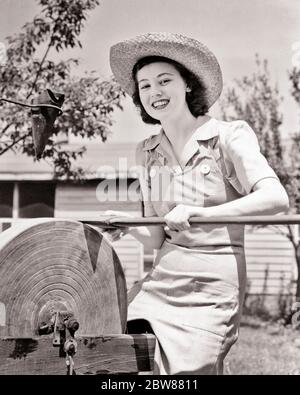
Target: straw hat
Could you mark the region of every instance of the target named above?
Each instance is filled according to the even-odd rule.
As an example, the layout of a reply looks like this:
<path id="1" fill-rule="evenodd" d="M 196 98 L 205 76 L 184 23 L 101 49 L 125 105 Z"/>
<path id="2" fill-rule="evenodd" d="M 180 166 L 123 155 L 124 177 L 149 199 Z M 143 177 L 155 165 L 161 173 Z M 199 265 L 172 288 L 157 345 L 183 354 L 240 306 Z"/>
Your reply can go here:
<path id="1" fill-rule="evenodd" d="M 164 32 L 154 32 L 140 35 L 128 40 L 118 43 L 111 47 L 110 52 L 110 63 L 112 71 L 122 88 L 131 96 L 135 90 L 135 86 L 132 74 L 133 68 L 137 61 L 148 56 L 162 56 L 176 61 L 184 66 L 198 77 L 206 89 L 208 107 L 211 107 L 221 94 L 223 84 L 222 81 L 222 73 L 218 62 L 215 56 L 205 45 L 194 39 L 179 34 L 175 34 Z"/>

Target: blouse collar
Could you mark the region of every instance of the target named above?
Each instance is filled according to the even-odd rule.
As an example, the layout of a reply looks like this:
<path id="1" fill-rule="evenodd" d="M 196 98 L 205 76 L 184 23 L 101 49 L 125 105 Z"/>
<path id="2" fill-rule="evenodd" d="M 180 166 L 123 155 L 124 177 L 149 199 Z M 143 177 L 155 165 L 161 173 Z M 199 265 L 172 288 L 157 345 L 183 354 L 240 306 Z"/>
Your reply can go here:
<path id="1" fill-rule="evenodd" d="M 218 136 L 218 130 L 217 123 L 218 121 L 214 118 L 210 118 L 207 122 L 202 125 L 198 127 L 191 137 L 187 142 L 184 147 L 179 161 L 183 169 L 188 162 L 199 149 L 199 141 L 206 141 L 217 136 Z M 148 138 L 144 143 L 143 149 L 144 151 L 156 149 L 156 150 L 160 155 L 165 156 L 164 152 L 169 152 L 172 148 L 169 140 L 162 129 L 161 129 L 159 133 Z"/>

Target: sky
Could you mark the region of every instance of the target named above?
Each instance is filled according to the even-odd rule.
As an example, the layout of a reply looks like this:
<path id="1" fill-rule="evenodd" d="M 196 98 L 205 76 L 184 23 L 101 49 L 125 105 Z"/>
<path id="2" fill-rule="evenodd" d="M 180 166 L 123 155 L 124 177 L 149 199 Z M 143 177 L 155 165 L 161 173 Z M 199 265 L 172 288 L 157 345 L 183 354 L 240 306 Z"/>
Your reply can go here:
<path id="1" fill-rule="evenodd" d="M 287 72 L 292 66 L 292 44 L 300 41 L 300 0 L 131 0 L 100 0 L 100 5 L 90 14 L 81 37 L 82 49 L 71 50 L 57 57 L 55 53 L 50 53 L 50 57 L 57 59 L 73 56 L 80 58 L 79 74 L 87 70 L 96 70 L 104 79 L 111 74 L 109 63 L 109 47 L 119 41 L 150 31 L 168 31 L 183 34 L 197 39 L 207 45 L 217 56 L 222 69 L 225 86 L 232 86 L 234 79 L 251 74 L 255 69 L 255 53 L 268 60 L 272 79 L 278 84 L 280 91 L 285 99 L 282 108 L 284 115 L 284 126 L 283 133 L 287 135 L 297 130 L 299 126 L 300 112 L 289 93 L 290 89 Z M 19 31 L 22 25 L 40 12 L 40 7 L 37 0 L 0 0 L 0 42 L 5 42 L 5 37 Z M 156 131 L 152 126 L 146 126 L 140 119 L 130 100 L 126 100 L 123 112 L 116 112 L 114 116 L 115 122 L 110 142 L 124 142 L 139 141 Z M 211 116 L 218 116 L 218 107 L 216 103 L 211 110 Z"/>

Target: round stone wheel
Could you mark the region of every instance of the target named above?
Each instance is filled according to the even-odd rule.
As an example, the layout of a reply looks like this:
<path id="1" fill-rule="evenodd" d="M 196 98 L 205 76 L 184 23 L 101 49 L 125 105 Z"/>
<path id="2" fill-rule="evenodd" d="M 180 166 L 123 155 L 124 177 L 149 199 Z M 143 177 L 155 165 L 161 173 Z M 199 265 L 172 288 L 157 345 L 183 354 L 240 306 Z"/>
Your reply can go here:
<path id="1" fill-rule="evenodd" d="M 75 221 L 44 218 L 24 221 L 0 234 L 0 336 L 23 337 L 30 337 L 38 335 L 38 330 L 41 324 L 54 315 L 56 311 L 70 311 L 78 321 L 80 326 L 75 336 L 82 335 L 98 336 L 104 334 L 119 334 L 124 333 L 126 328 L 127 310 L 126 281 L 118 256 L 111 245 L 98 229 Z"/>

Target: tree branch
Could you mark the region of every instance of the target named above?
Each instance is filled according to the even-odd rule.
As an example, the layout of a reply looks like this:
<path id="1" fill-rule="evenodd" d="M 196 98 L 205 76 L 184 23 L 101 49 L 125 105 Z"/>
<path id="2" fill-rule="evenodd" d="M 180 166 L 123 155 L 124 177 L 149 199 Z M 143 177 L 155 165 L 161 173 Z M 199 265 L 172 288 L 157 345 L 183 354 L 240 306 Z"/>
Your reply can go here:
<path id="1" fill-rule="evenodd" d="M 293 231 L 292 233 L 291 226 L 289 225 L 287 225 L 288 231 L 289 229 L 289 233 L 288 237 L 292 244 L 295 250 L 297 249 L 297 244 L 294 238 Z"/>
<path id="2" fill-rule="evenodd" d="M 6 125 L 2 131 L 1 130 L 0 136 L 4 135 L 6 131 L 7 131 L 9 127 L 13 125 L 13 123 Z"/>
<path id="3" fill-rule="evenodd" d="M 281 231 L 280 225 L 278 226 L 271 225 L 269 226 L 275 230 L 275 233 L 282 235 L 286 237 L 288 236 L 288 234 L 282 230 Z M 286 228 L 286 225 L 284 225 L 283 228 Z"/>
<path id="4" fill-rule="evenodd" d="M 0 151 L 0 155 L 2 155 L 10 149 L 15 145 L 26 138 L 27 137 L 29 136 L 29 133 L 26 134 L 22 136 L 18 139 L 13 141 L 12 143 L 2 150 Z"/>
<path id="5" fill-rule="evenodd" d="M 39 65 L 39 69 L 38 70 L 34 81 L 29 93 L 26 98 L 27 100 L 30 97 L 35 87 L 40 74 L 42 69 L 43 63 L 44 63 L 46 59 L 50 49 L 52 46 L 53 41 L 51 35 L 51 38 L 45 53 Z"/>
<path id="6" fill-rule="evenodd" d="M 285 237 L 289 237 L 287 233 L 282 230 L 281 231 L 280 225 L 272 225 L 268 224 L 267 227 L 273 230 L 274 232 L 274 233 L 285 236 Z M 266 227 L 267 226 L 265 225 L 261 225 L 256 227 L 258 228 L 262 228 L 262 229 Z M 285 225 L 281 226 L 284 228 L 287 226 Z"/>
<path id="7" fill-rule="evenodd" d="M 52 36 L 51 34 L 51 38 L 47 48 L 43 57 L 39 65 L 39 69 L 38 70 L 34 81 L 30 91 L 26 97 L 27 100 L 31 95 L 34 89 L 37 82 L 39 76 L 41 72 L 43 64 L 45 61 L 48 55 L 49 51 L 52 46 L 53 40 L 52 41 Z M 0 156 L 4 154 L 7 150 L 11 148 L 20 141 L 26 137 L 28 136 L 26 135 L 15 141 L 14 141 L 7 147 L 1 151 L 0 152 Z M 0 135 L 3 136 L 8 129 L 9 127 L 13 125 L 13 123 L 6 125 L 2 131 L 1 131 Z"/>

